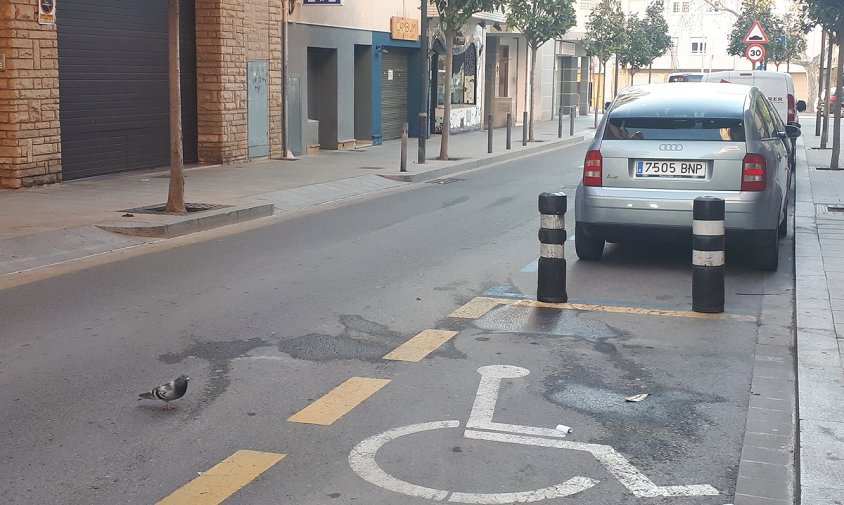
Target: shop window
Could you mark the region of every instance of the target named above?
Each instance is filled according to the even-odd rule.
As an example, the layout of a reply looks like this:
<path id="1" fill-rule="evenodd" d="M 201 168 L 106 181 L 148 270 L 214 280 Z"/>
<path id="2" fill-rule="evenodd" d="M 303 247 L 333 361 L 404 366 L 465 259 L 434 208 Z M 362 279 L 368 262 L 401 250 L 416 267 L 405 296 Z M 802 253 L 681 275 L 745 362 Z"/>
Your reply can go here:
<path id="1" fill-rule="evenodd" d="M 477 76 L 477 52 L 474 44 L 470 44 L 464 53 L 453 56 L 451 82 L 452 93 L 451 104 L 476 104 Z M 438 54 L 436 58 L 437 78 L 437 105 L 441 107 L 444 103 L 447 80 L 445 76 L 445 54 Z M 443 46 L 437 41 L 434 45 L 435 51 Z"/>

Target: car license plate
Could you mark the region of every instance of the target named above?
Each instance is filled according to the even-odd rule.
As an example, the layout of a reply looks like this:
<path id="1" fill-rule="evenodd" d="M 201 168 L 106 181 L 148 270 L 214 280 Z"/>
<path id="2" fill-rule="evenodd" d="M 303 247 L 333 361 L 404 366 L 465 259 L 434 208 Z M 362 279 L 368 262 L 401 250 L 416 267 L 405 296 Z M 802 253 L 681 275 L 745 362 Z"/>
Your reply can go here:
<path id="1" fill-rule="evenodd" d="M 635 165 L 636 169 L 635 174 L 636 177 L 677 178 L 704 178 L 706 174 L 706 161 L 678 160 L 638 160 Z"/>

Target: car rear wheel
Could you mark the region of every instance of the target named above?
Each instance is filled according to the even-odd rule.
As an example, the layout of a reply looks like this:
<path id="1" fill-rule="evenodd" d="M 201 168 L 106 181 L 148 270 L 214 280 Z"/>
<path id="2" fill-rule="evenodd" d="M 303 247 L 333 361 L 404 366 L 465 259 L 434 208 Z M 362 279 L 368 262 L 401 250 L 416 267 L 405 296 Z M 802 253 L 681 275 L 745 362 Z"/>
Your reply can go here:
<path id="1" fill-rule="evenodd" d="M 591 261 L 596 261 L 600 259 L 603 253 L 605 243 L 604 239 L 597 238 L 588 236 L 583 232 L 580 224 L 576 222 L 575 233 L 575 247 L 578 258 L 582 260 Z"/>
<path id="2" fill-rule="evenodd" d="M 765 271 L 775 271 L 778 269 L 779 243 L 778 231 L 771 230 L 771 232 L 766 234 L 767 239 L 758 245 L 755 252 L 755 265 L 757 269 Z"/>

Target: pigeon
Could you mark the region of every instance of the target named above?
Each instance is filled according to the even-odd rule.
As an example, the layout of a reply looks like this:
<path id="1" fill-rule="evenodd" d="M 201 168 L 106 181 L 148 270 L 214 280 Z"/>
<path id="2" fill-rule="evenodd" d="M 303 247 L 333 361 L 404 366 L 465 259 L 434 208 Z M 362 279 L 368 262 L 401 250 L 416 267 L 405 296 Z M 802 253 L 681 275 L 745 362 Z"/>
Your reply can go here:
<path id="1" fill-rule="evenodd" d="M 175 409 L 175 407 L 168 402 L 181 398 L 186 392 L 190 380 L 186 375 L 182 374 L 174 380 L 156 387 L 149 392 L 141 393 L 138 399 L 148 399 L 152 400 L 156 399 L 164 401 L 166 410 Z"/>

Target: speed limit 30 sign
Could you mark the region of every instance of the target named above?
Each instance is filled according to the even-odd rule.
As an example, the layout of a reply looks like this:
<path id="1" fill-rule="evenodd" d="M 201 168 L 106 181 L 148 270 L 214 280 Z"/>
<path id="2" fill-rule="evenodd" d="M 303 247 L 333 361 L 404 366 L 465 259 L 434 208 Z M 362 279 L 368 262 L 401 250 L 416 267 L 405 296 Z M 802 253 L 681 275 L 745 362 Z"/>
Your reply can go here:
<path id="1" fill-rule="evenodd" d="M 746 55 L 749 60 L 754 63 L 760 62 L 765 58 L 766 52 L 765 47 L 760 44 L 752 44 L 747 47 L 746 51 Z"/>

